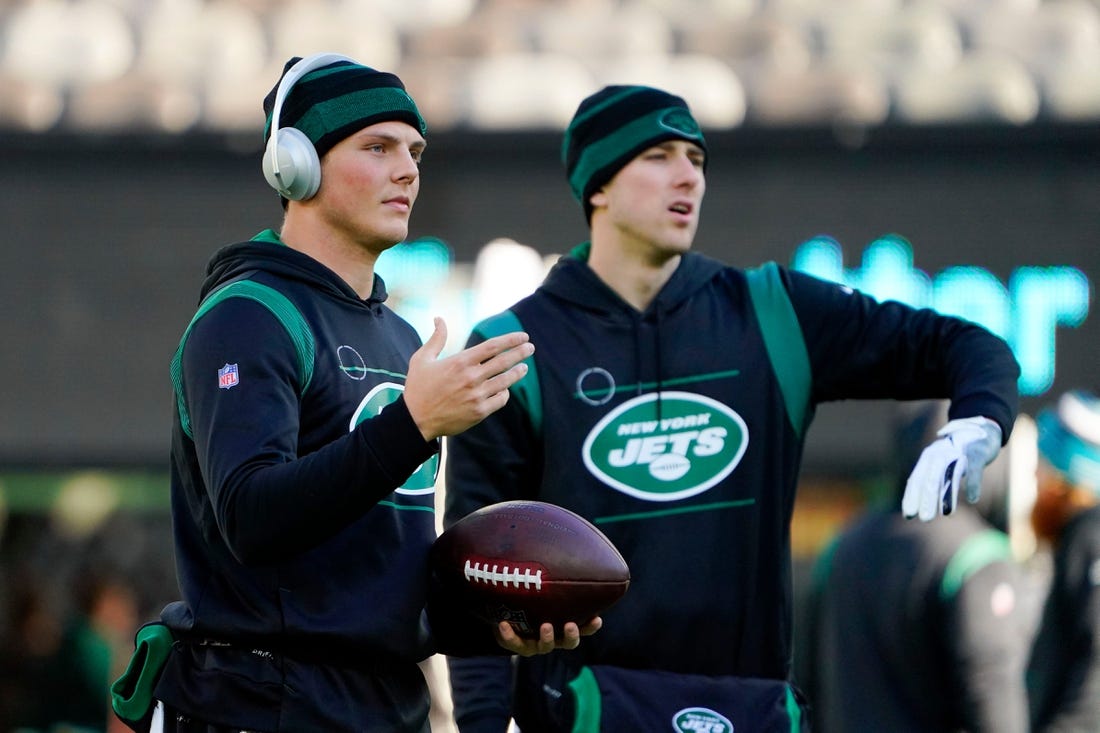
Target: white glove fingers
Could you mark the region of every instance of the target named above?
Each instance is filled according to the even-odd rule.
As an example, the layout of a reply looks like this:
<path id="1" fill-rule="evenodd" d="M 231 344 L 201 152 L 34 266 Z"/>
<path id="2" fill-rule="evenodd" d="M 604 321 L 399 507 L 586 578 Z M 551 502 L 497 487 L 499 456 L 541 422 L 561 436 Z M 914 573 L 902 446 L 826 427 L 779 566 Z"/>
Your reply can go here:
<path id="1" fill-rule="evenodd" d="M 941 509 L 944 516 L 952 513 L 956 507 L 960 485 L 965 476 L 967 465 L 967 460 L 965 456 L 960 456 L 948 464 L 945 470 L 943 478 L 944 485 L 941 494 Z"/>
<path id="2" fill-rule="evenodd" d="M 920 507 L 919 505 L 921 492 L 920 488 L 923 484 L 916 470 L 908 478 L 902 500 L 902 507 L 903 515 L 907 518 L 912 518 L 917 516 Z"/>
<path id="3" fill-rule="evenodd" d="M 938 515 L 944 475 L 944 465 L 941 455 L 931 456 L 922 478 L 923 485 L 920 494 L 919 518 L 923 521 L 930 521 Z"/>
<path id="4" fill-rule="evenodd" d="M 926 447 L 909 477 L 902 500 L 902 512 L 908 519 L 917 516 L 923 521 L 930 521 L 940 514 L 948 515 L 956 509 L 960 487 L 965 483 L 967 500 L 972 504 L 978 500 L 983 469 L 999 451 L 1001 430 L 997 424 L 983 416 L 952 420 L 937 433 L 940 438 Z"/>
<path id="5" fill-rule="evenodd" d="M 966 475 L 966 495 L 968 503 L 974 504 L 979 501 L 981 494 L 981 482 L 985 465 L 979 460 L 970 463 L 970 467 Z"/>
<path id="6" fill-rule="evenodd" d="M 1000 448 L 1000 444 L 992 435 L 987 440 L 974 443 L 967 447 L 966 453 L 969 463 L 969 468 L 966 479 L 967 495 L 968 502 L 972 504 L 977 502 L 980 498 L 981 492 L 981 483 L 985 467 L 995 458 Z"/>

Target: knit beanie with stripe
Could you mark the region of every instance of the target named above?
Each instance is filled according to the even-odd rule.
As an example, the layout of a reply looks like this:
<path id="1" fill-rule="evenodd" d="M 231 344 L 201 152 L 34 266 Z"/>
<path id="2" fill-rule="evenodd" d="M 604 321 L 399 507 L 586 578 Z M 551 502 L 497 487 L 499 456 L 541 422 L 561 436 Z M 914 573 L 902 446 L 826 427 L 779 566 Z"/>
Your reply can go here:
<path id="1" fill-rule="evenodd" d="M 590 219 L 592 210 L 589 200 L 592 194 L 614 177 L 617 172 L 645 149 L 670 139 L 683 139 L 694 143 L 706 150 L 704 137 L 686 102 L 680 97 L 652 87 L 635 85 L 614 85 L 605 87 L 582 101 L 566 131 L 562 147 L 562 156 L 572 193 L 583 205 L 586 218 Z"/>
<path id="2" fill-rule="evenodd" d="M 403 121 L 417 129 L 422 135 L 426 134 L 427 126 L 418 109 L 399 78 L 394 74 L 375 70 L 348 60 L 341 60 L 311 71 L 296 81 L 284 100 L 280 114 L 280 127 L 294 127 L 303 132 L 313 144 L 320 158 L 343 139 L 372 124 L 392 120 Z M 269 137 L 274 104 L 280 81 L 301 57 L 293 57 L 286 63 L 279 80 L 264 99 L 263 106 L 266 116 L 264 135 L 265 144 Z"/>
<path id="3" fill-rule="evenodd" d="M 1055 469 L 1074 485 L 1091 490 L 1100 495 L 1100 396 L 1087 390 L 1073 390 L 1063 394 L 1055 404 L 1040 411 L 1036 419 L 1038 430 L 1038 447 L 1040 455 Z"/>

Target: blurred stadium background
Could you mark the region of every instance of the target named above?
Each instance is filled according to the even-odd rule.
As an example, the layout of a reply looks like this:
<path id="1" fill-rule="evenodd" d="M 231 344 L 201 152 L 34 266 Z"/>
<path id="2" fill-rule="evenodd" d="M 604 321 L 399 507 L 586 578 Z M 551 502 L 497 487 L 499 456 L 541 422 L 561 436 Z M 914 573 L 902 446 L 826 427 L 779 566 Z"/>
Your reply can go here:
<path id="1" fill-rule="evenodd" d="M 662 86 L 686 96 L 706 130 L 712 156 L 698 249 L 743 267 L 771 259 L 894 298 L 977 319 L 1009 340 L 1023 365 L 1024 410 L 1031 413 L 1060 390 L 1098 384 L 1100 330 L 1091 311 L 1100 254 L 1100 0 L 171 0 L 0 0 L 0 222 L 0 385 L 0 731 L 11 730 L 20 695 L 37 694 L 35 673 L 81 606 L 77 581 L 120 576 L 129 585 L 131 618 L 146 618 L 174 595 L 166 478 L 171 399 L 167 362 L 192 311 L 204 263 L 216 247 L 279 224 L 280 208 L 259 172 L 263 118 L 260 103 L 290 56 L 336 51 L 400 74 L 430 123 L 429 144 L 411 237 L 379 263 L 399 310 L 425 330 L 433 314 L 447 317 L 455 349 L 475 320 L 534 288 L 551 260 L 585 237 L 583 216 L 568 192 L 557 156 L 561 130 L 582 97 L 605 83 L 634 82 Z M 889 473 L 889 404 L 823 406 L 810 439 L 794 532 L 796 559 L 802 569 L 839 524 L 882 490 Z"/>

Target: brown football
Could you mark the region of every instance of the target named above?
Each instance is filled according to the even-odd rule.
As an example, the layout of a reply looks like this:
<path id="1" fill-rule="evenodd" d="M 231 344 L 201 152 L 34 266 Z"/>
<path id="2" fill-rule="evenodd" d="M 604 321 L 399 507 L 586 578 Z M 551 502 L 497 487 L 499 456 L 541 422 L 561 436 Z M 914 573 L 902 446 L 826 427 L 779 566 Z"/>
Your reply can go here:
<path id="1" fill-rule="evenodd" d="M 535 638 L 542 622 L 551 622 L 557 631 L 569 620 L 581 625 L 617 602 L 628 591 L 630 571 L 620 552 L 598 528 L 580 515 L 557 505 L 538 501 L 509 501 L 483 507 L 462 518 L 437 538 L 431 552 L 432 569 L 450 597 L 489 624 L 507 620 L 520 636 Z"/>

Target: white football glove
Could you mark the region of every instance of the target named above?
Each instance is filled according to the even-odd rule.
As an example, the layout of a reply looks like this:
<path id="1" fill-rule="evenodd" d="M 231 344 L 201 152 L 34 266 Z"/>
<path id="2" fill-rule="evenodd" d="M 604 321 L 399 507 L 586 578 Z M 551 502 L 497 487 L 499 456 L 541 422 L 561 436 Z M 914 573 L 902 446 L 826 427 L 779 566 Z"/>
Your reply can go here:
<path id="1" fill-rule="evenodd" d="M 965 482 L 967 501 L 975 504 L 980 496 L 980 484 L 983 470 L 996 456 L 1001 447 L 1002 431 L 998 424 L 987 418 L 978 416 L 950 421 L 937 432 L 938 439 L 924 449 L 908 479 L 902 501 L 902 512 L 908 519 L 918 515 L 922 521 L 931 521 L 941 512 L 946 515 L 955 510 L 960 484 Z"/>

